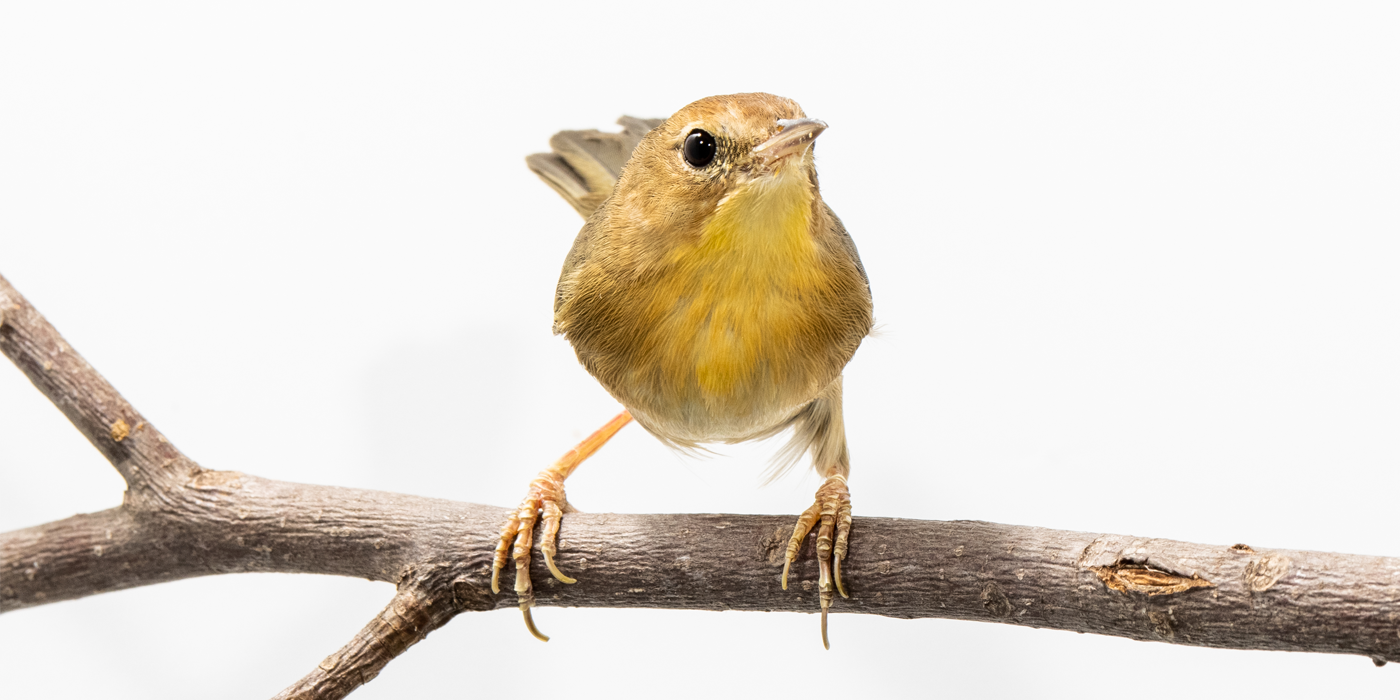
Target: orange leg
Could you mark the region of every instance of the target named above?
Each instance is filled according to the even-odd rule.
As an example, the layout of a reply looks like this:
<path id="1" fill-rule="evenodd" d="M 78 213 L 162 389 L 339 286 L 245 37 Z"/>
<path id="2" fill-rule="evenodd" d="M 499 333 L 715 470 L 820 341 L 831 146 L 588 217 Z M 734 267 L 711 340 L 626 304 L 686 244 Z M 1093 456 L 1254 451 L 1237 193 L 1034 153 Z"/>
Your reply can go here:
<path id="1" fill-rule="evenodd" d="M 535 604 L 529 569 L 534 527 L 543 512 L 543 530 L 540 548 L 549 569 L 556 579 L 569 585 L 577 581 L 558 570 L 553 560 L 557 550 L 556 540 L 564 512 L 573 510 L 565 498 L 564 481 L 581 463 L 595 452 L 632 419 L 628 411 L 623 411 L 564 455 L 552 466 L 540 472 L 530 484 L 527 494 L 516 512 L 512 513 L 502 527 L 494 556 L 492 576 L 492 591 L 499 594 L 499 575 L 506 563 L 508 551 L 516 567 L 515 588 L 526 625 L 531 634 L 542 641 L 550 639 L 536 628 L 529 609 Z"/>
<path id="2" fill-rule="evenodd" d="M 790 565 L 797 557 L 803 542 L 812 528 L 820 521 L 817 543 L 817 556 L 819 567 L 819 587 L 821 611 L 821 634 L 824 647 L 830 649 L 827 628 L 827 614 L 834 598 L 833 585 L 843 598 L 848 597 L 843 585 L 840 572 L 841 562 L 847 554 L 849 534 L 852 522 L 851 503 L 845 475 L 835 474 L 826 479 L 815 495 L 815 503 L 800 515 L 787 547 L 781 587 L 786 590 Z"/>

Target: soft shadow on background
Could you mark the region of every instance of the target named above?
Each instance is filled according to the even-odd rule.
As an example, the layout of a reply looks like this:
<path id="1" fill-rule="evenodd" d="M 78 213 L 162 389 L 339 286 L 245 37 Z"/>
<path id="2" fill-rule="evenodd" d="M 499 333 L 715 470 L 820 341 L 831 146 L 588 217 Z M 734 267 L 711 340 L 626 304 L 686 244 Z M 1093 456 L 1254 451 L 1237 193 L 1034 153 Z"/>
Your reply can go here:
<path id="1" fill-rule="evenodd" d="M 607 127 L 620 115 L 662 116 L 704 95 L 758 89 L 791 97 L 832 126 L 816 148 L 824 195 L 855 237 L 871 277 L 882 336 L 868 340 L 846 372 L 856 514 L 931 519 L 965 518 L 1206 542 L 1400 555 L 1400 362 L 1400 91 L 1400 17 L 1393 7 L 1304 10 L 1270 3 L 1129 8 L 1116 4 L 773 5 L 480 7 L 459 3 L 360 6 L 251 2 L 216 8 L 173 3 L 7 5 L 0 17 L 0 269 L 147 418 L 204 467 L 512 506 L 534 473 L 619 409 L 549 331 L 554 280 L 580 220 L 522 164 L 556 129 Z M 555 641 L 536 643 L 512 610 L 462 616 L 392 664 L 355 698 L 561 692 L 570 697 L 614 697 L 632 686 L 679 697 L 936 692 L 943 696 L 1076 698 L 1105 688 L 1156 684 L 1198 698 L 1360 696 L 1393 693 L 1397 671 L 1362 658 L 1207 650 L 988 624 L 834 616 L 832 652 L 821 653 L 815 615 L 542 609 L 536 619 Z M 243 575 L 180 581 L 0 616 L 0 690 L 6 697 L 253 698 L 275 694 L 341 645 L 389 600 L 389 585 L 317 576 Z M 817 482 L 801 473 L 758 489 L 769 446 L 742 446 L 705 460 L 681 459 L 632 426 L 570 479 L 570 500 L 589 512 L 801 512 Z M 0 366 L 0 531 L 119 504 L 120 478 L 9 365 Z"/>

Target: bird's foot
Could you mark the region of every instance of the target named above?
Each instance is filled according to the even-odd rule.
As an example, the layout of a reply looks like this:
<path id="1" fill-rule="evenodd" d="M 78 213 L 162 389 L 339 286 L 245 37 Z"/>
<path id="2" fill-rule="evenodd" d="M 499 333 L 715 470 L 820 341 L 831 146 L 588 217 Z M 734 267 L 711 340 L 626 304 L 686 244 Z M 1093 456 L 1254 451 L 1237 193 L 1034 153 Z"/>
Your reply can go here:
<path id="1" fill-rule="evenodd" d="M 534 624 L 530 610 L 535 602 L 529 570 L 534 527 L 543 513 L 543 530 L 540 548 L 550 571 L 557 580 L 570 585 L 577 581 L 562 573 L 554 563 L 557 535 L 564 512 L 573 510 L 567 503 L 564 488 L 564 479 L 555 468 L 543 470 L 531 483 L 527 494 L 516 511 L 511 514 L 501 529 L 494 557 L 491 584 L 493 593 L 499 593 L 499 573 L 505 567 L 508 551 L 515 564 L 515 589 L 525 622 L 531 634 L 542 641 L 550 640 Z"/>
<path id="2" fill-rule="evenodd" d="M 541 472 L 531 483 L 525 499 L 502 527 L 495 552 L 492 573 L 492 591 L 499 594 L 499 575 L 506 563 L 508 551 L 516 566 L 515 589 L 527 628 L 538 639 L 547 642 L 549 638 L 535 627 L 530 610 L 534 603 L 529 567 L 534 528 L 542 512 L 544 529 L 540 547 L 549 570 L 557 580 L 571 585 L 577 581 L 565 575 L 555 566 L 556 541 L 563 513 L 574 511 L 565 498 L 564 481 L 572 472 L 633 418 L 624 410 L 603 426 L 566 453 L 549 468 Z"/>
<path id="3" fill-rule="evenodd" d="M 799 516 L 793 534 L 788 543 L 781 586 L 786 590 L 789 568 L 796 559 L 803 542 L 812 528 L 820 521 L 817 542 L 817 557 L 819 565 L 819 587 L 821 611 L 821 634 L 824 647 L 830 649 L 827 628 L 827 613 L 837 591 L 844 598 L 848 597 L 841 578 L 841 562 L 846 557 L 850 528 L 852 523 L 851 502 L 845 476 L 837 474 L 829 477 L 816 492 L 815 503 Z"/>

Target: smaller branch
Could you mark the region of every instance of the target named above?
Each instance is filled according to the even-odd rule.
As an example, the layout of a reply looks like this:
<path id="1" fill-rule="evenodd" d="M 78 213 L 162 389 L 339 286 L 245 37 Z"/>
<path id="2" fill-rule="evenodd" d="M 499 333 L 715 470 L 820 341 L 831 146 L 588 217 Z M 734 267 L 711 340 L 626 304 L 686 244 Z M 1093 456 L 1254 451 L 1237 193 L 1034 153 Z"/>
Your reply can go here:
<path id="1" fill-rule="evenodd" d="M 0 352 L 10 358 L 32 382 L 116 468 L 128 485 L 127 501 L 138 507 L 156 506 L 150 500 L 163 501 L 161 494 L 171 491 L 201 470 L 171 444 L 94 369 L 68 345 L 57 331 L 4 277 L 0 277 Z"/>
<path id="2" fill-rule="evenodd" d="M 461 609 L 453 598 L 451 582 L 437 580 L 433 574 L 442 574 L 439 568 L 425 575 L 415 574 L 405 579 L 392 601 L 346 645 L 325 659 L 309 674 L 277 695 L 272 700 L 338 700 L 377 676 L 384 666 L 435 630 L 450 621 Z"/>

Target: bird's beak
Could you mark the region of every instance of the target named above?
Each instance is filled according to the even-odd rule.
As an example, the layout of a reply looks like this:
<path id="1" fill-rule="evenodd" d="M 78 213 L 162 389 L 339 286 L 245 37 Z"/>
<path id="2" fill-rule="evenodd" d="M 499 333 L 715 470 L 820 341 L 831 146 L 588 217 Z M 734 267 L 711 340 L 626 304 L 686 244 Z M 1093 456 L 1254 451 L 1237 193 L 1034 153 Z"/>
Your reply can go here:
<path id="1" fill-rule="evenodd" d="M 776 121 L 781 129 L 778 133 L 756 146 L 752 152 L 758 161 L 768 166 L 772 166 L 787 156 L 804 153 L 813 141 L 827 128 L 827 124 L 820 120 L 804 118 L 800 119 L 783 119 Z"/>

